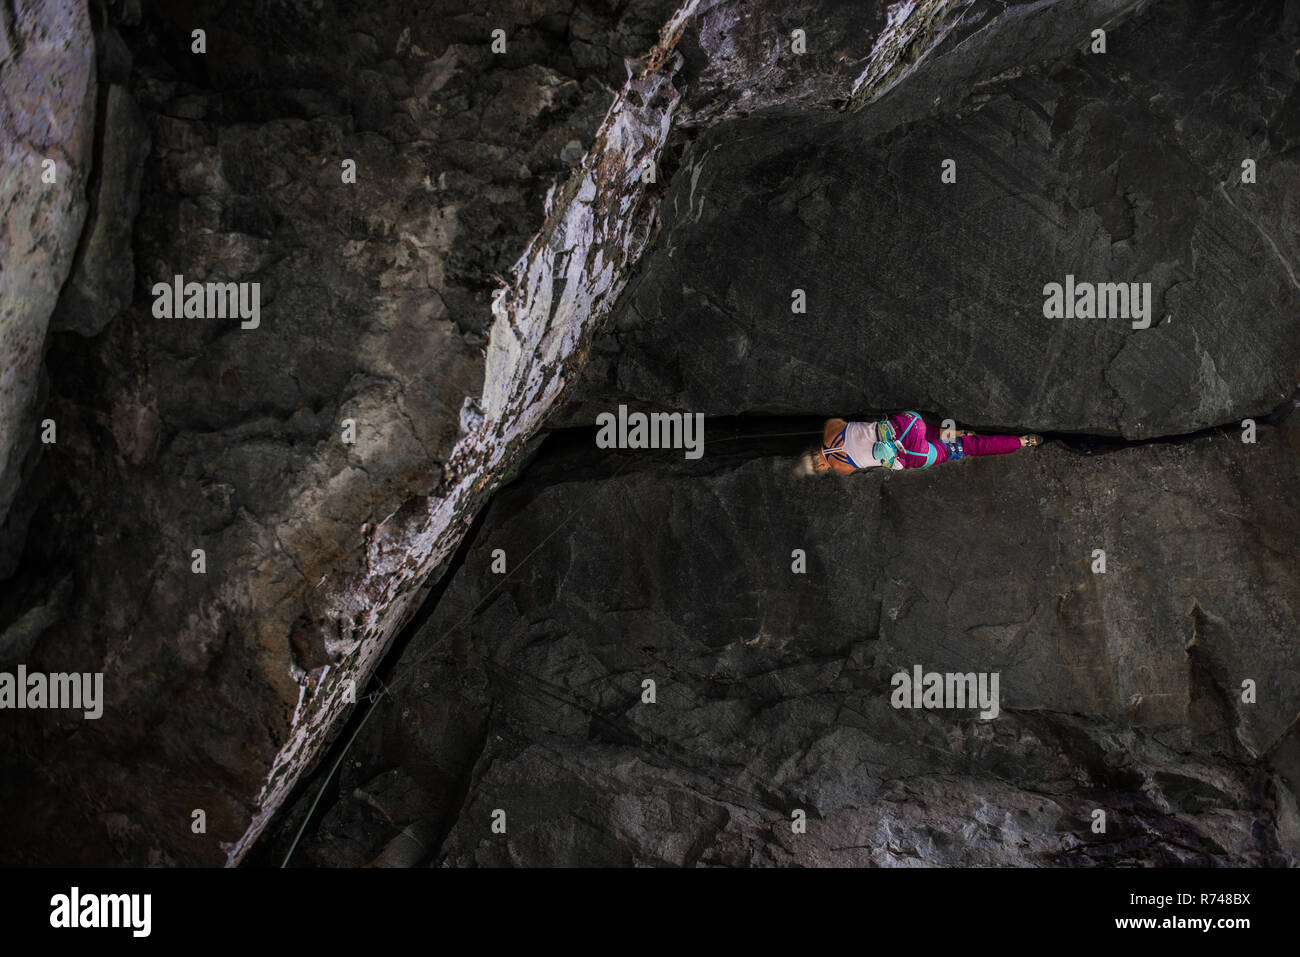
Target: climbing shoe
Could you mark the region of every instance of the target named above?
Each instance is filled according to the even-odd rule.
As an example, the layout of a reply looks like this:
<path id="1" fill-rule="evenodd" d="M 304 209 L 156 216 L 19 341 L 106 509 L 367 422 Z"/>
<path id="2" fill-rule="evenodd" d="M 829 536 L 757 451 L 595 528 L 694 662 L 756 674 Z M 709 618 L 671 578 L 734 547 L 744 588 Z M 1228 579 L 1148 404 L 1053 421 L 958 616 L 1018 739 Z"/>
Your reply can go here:
<path id="1" fill-rule="evenodd" d="M 1025 439 L 1025 446 L 1037 446 L 1043 443 L 1043 437 L 1038 434 L 1029 434 L 1022 437 Z"/>

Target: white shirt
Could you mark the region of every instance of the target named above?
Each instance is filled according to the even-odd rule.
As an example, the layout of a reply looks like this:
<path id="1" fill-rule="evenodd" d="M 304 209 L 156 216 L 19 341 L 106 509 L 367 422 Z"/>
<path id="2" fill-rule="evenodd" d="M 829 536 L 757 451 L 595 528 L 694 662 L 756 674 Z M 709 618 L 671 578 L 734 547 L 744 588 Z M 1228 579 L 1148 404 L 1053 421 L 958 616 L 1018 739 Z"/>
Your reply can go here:
<path id="1" fill-rule="evenodd" d="M 845 450 L 854 463 L 860 468 L 880 467 L 883 463 L 874 457 L 872 450 L 877 438 L 877 422 L 848 422 L 845 431 Z M 898 470 L 903 468 L 901 457 L 895 459 L 893 469 Z"/>

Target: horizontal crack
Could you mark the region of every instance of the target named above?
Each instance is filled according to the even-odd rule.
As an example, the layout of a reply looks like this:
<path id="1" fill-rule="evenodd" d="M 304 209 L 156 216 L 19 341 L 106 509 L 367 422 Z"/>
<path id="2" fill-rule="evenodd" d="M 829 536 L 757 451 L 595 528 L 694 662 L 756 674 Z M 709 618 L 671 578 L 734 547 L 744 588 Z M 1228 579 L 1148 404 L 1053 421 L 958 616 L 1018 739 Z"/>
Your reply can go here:
<path id="1" fill-rule="evenodd" d="M 704 456 L 697 460 L 686 460 L 683 449 L 603 449 L 596 447 L 597 427 L 593 425 L 549 429 L 533 460 L 516 474 L 526 475 L 530 486 L 538 487 L 603 478 L 620 468 L 623 473 L 668 469 L 685 474 L 704 475 L 760 458 L 795 456 L 816 442 L 828 414 L 794 414 L 790 415 L 746 414 L 731 416 L 704 417 Z M 1180 445 L 1218 434 L 1238 434 L 1241 418 L 1188 432 L 1136 439 L 1096 433 L 1040 430 L 1029 427 L 998 431 L 1002 434 L 1022 435 L 1034 431 L 1076 453 L 1092 455 L 1151 445 Z M 1255 418 L 1258 426 L 1278 426 L 1300 402 L 1300 388 L 1269 414 Z M 849 420 L 872 420 L 892 413 L 872 412 L 845 415 Z M 926 422 L 939 422 L 945 417 L 918 408 Z"/>
<path id="2" fill-rule="evenodd" d="M 704 419 L 704 457 L 687 461 L 681 449 L 598 449 L 596 425 L 548 429 L 540 441 L 534 440 L 515 470 L 516 478 L 502 489 L 525 482 L 532 492 L 573 481 L 590 481 L 639 470 L 673 471 L 696 476 L 735 467 L 753 459 L 797 455 L 820 437 L 826 414 L 709 416 Z M 322 750 L 313 773 L 303 777 L 249 859 L 254 865 L 274 863 L 293 829 L 302 823 L 304 798 L 320 789 L 322 777 L 362 716 L 364 709 L 356 709 L 328 748 Z M 432 614 L 470 551 L 497 495 L 479 511 L 444 572 L 433 577 L 417 610 L 390 646 L 375 672 L 391 679 L 401 657 Z M 1099 434 L 1043 431 L 1043 436 L 1081 454 L 1100 454 L 1136 446 L 1185 443 L 1213 434 L 1238 430 L 1240 419 L 1182 434 L 1131 440 Z M 1256 420 L 1262 425 L 1274 426 L 1282 422 L 1300 402 L 1300 388 L 1271 413 Z M 852 419 L 869 420 L 891 413 L 871 412 L 850 414 Z M 942 417 L 918 408 L 927 421 L 940 421 Z M 1030 709 L 1036 713 L 1047 713 L 1045 709 Z"/>

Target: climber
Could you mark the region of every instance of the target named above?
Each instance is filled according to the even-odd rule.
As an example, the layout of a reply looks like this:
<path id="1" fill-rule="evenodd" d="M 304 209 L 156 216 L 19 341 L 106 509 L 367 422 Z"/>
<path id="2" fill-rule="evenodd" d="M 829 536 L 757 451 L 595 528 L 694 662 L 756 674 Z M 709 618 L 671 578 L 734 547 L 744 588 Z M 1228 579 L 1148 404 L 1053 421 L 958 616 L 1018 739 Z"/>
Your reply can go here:
<path id="1" fill-rule="evenodd" d="M 800 475 L 823 474 L 832 471 L 845 475 L 864 468 L 916 469 L 951 460 L 958 460 L 968 455 L 977 456 L 1007 454 L 1025 446 L 1041 445 L 1042 437 L 1034 433 L 1022 436 L 982 435 L 967 431 L 941 430 L 925 422 L 917 412 L 907 411 L 878 421 L 853 422 L 835 418 L 826 420 L 821 446 L 803 453 L 796 470 Z"/>

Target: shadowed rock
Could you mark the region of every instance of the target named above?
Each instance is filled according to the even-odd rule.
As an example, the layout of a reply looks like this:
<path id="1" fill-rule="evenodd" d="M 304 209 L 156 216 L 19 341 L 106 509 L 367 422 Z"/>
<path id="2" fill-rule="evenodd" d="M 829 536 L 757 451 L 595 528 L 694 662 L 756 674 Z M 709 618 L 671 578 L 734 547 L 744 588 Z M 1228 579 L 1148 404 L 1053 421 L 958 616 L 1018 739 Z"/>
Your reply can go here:
<path id="1" fill-rule="evenodd" d="M 1294 627 L 1294 592 L 1279 568 L 1294 533 L 1293 445 L 1228 446 L 1222 434 L 1084 459 L 1061 451 L 854 486 L 796 486 L 762 445 L 615 476 L 590 446 L 547 456 L 495 510 L 441 603 L 439 578 L 478 510 L 535 446 L 532 434 L 586 359 L 591 331 L 626 281 L 634 281 L 566 420 L 586 424 L 615 399 L 699 411 L 809 413 L 917 406 L 981 425 L 1159 436 L 1274 408 L 1297 380 L 1292 276 L 1294 17 L 1286 8 L 1157 4 L 1130 22 L 1136 2 L 689 3 L 548 0 L 466 13 L 458 2 L 384 7 L 205 1 L 147 4 L 142 20 L 117 23 L 136 64 L 124 75 L 112 28 L 98 35 L 108 83 L 95 210 L 62 302 L 52 346 L 49 409 L 61 434 L 19 493 L 0 553 L 23 561 L 0 590 L 0 655 L 48 670 L 105 670 L 105 717 L 89 724 L 54 713 L 6 715 L 0 739 L 2 844 L 13 863 L 216 863 L 239 860 L 349 709 L 343 688 L 359 685 L 416 608 L 429 664 L 380 739 L 369 739 L 306 857 L 320 863 L 639 861 L 961 862 L 1098 860 L 1287 863 L 1295 855 L 1293 650 L 1275 635 Z M 915 661 L 928 668 L 1003 669 L 1007 710 L 995 721 L 892 710 L 878 695 L 892 671 Z M 1135 332 L 1114 320 L 1045 321 L 1040 287 L 1065 277 L 1149 279 L 1174 322 Z M 192 281 L 259 281 L 263 324 L 153 317 L 152 285 L 180 273 Z M 452 627 L 486 591 L 482 551 L 499 538 L 513 564 L 556 529 L 557 516 L 575 520 L 461 632 Z M 136 140 L 123 90 L 138 105 L 150 138 L 135 229 L 129 227 Z M 826 824 L 815 843 L 787 843 L 793 807 Z M 488 813 L 509 803 L 513 844 L 483 843 Z M 1264 673 L 1258 705 L 1236 705 L 1241 673 Z M 1102 798 L 1118 830 L 1094 840 L 1085 824 Z M 644 669 L 656 667 L 656 711 L 636 711 Z M 793 547 L 819 557 L 797 586 L 787 571 Z M 1111 36 L 1105 56 L 1078 53 L 1098 22 Z M 1107 577 L 1086 571 L 1094 547 L 1114 548 Z M 1258 184 L 1236 181 L 1244 150 L 1259 162 Z M 189 52 L 195 19 L 207 24 L 207 54 Z M 939 158 L 957 158 L 958 182 L 941 186 Z M 791 287 L 808 292 L 808 314 L 789 314 Z M 807 30 L 808 55 L 787 49 L 794 27 Z M 190 574 L 191 549 L 206 550 L 206 574 Z M 507 53 L 488 49 L 495 27 L 507 28 Z M 190 831 L 192 808 L 207 811 L 207 834 Z"/>
<path id="2" fill-rule="evenodd" d="M 380 524 L 420 514 L 444 481 L 443 467 L 462 432 L 461 408 L 481 390 L 492 292 L 543 220 L 546 191 L 569 171 L 558 154 L 573 139 L 587 145 L 626 73 L 621 58 L 647 50 L 675 4 L 653 0 L 622 9 L 558 2 L 470 13 L 459 3 L 386 8 L 201 2 L 145 4 L 139 23 L 114 22 L 129 48 L 127 82 L 109 90 L 95 220 L 82 236 L 81 268 L 65 286 L 61 327 L 96 336 L 56 335 L 50 348 L 52 387 L 46 413 L 59 422 L 59 441 L 35 469 L 15 509 L 33 523 L 10 536 L 18 573 L 0 588 L 0 644 L 36 670 L 105 671 L 105 717 L 84 726 L 56 713 L 8 714 L 0 729 L 0 807 L 32 810 L 3 816 L 4 857 L 11 863 L 220 864 L 249 826 L 277 758 L 324 678 L 355 664 L 357 640 L 335 610 L 349 586 Z M 221 317 L 157 319 L 151 287 L 178 274 L 193 282 L 260 282 L 261 326 L 253 331 Z M 31 267 L 52 309 L 81 224 L 69 217 L 62 258 Z M 40 196 L 39 168 L 5 160 L 5 177 L 22 175 L 24 195 Z M 137 152 L 148 148 L 133 231 L 131 177 Z M 45 115 L 6 95 L 4 108 L 30 124 Z M 90 34 L 85 28 L 67 46 L 90 69 Z M 506 55 L 490 52 L 491 29 L 500 26 L 511 36 Z M 424 576 L 410 571 L 387 582 L 417 594 Z M 18 266 L 5 259 L 4 295 L 19 291 Z M 44 337 L 43 315 L 27 358 L 36 370 Z M 190 51 L 195 23 L 205 26 L 207 53 Z M 207 834 L 190 831 L 193 808 L 207 810 Z M 206 573 L 190 573 L 195 548 L 205 549 Z M 148 137 L 131 132 L 134 107 L 143 115 Z M 356 445 L 340 441 L 347 419 L 356 423 Z M 356 163 L 356 183 L 342 182 L 345 158 Z M 71 576 L 72 594 L 49 595 Z"/>
<path id="3" fill-rule="evenodd" d="M 1084 53 L 1086 29 L 1063 51 L 1060 33 L 1002 74 L 983 61 L 954 76 L 964 53 L 938 54 L 892 92 L 851 118 L 783 112 L 717 125 L 690 143 L 667 195 L 661 229 L 564 419 L 582 425 L 617 399 L 725 416 L 745 412 L 832 414 L 923 406 L 973 426 L 1106 433 L 1135 437 L 1173 434 L 1265 413 L 1293 391 L 1300 378 L 1300 248 L 1293 221 L 1300 180 L 1295 109 L 1297 12 L 1281 5 L 1157 4 L 1110 30 L 1105 54 Z M 1071 276 L 1086 282 L 1151 283 L 1150 329 L 1134 329 L 1129 318 L 1044 318 L 1044 286 Z M 956 182 L 941 182 L 942 162 L 955 160 Z M 1242 183 L 1244 159 L 1256 163 L 1257 182 Z M 806 296 L 806 314 L 792 313 L 794 289 Z M 1036 35 L 1006 28 L 1014 45 Z"/>
<path id="4" fill-rule="evenodd" d="M 385 679 L 391 690 L 343 763 L 337 791 L 300 861 L 336 865 L 370 861 L 406 827 L 429 836 L 421 864 L 1151 865 L 1293 865 L 1300 851 L 1292 770 L 1278 745 L 1300 712 L 1299 588 L 1294 575 L 1300 432 L 1266 431 L 1256 446 L 1212 436 L 1087 458 L 1055 446 L 940 466 L 927 472 L 797 481 L 786 458 L 742 460 L 719 446 L 694 467 L 675 454 L 615 453 L 603 475 L 582 475 L 579 449 L 541 456 L 526 480 L 498 496 L 442 600 Z M 1001 714 L 982 721 L 974 710 L 910 710 L 891 707 L 891 677 L 919 665 L 939 673 L 999 672 Z M 507 834 L 490 832 L 493 810 L 507 811 Z M 807 834 L 791 832 L 793 810 L 807 812 Z M 807 574 L 792 573 L 792 550 L 805 550 Z M 493 550 L 507 555 L 507 574 L 493 574 Z M 1243 703 L 1243 680 L 1256 682 L 1257 702 Z M 642 703 L 644 680 L 655 681 L 656 703 Z M 1106 811 L 1106 832 L 1093 833 L 1095 809 Z M 1106 550 L 1105 573 L 1095 573 L 1096 549 Z"/>

